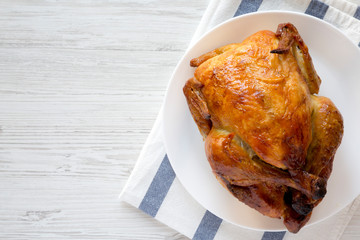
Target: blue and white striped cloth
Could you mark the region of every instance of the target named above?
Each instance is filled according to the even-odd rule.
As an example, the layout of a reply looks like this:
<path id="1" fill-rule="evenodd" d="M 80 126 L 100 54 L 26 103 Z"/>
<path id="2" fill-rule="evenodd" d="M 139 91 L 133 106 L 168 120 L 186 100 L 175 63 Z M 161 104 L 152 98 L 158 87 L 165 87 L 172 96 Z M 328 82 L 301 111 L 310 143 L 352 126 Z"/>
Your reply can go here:
<path id="1" fill-rule="evenodd" d="M 360 196 L 349 206 L 334 216 L 320 223 L 304 228 L 296 235 L 285 231 L 279 232 L 263 232 L 244 229 L 226 222 L 205 209 L 190 196 L 177 179 L 168 159 L 163 144 L 160 111 L 159 115 L 149 136 L 142 150 L 138 160 L 130 177 L 119 198 L 130 204 L 188 237 L 194 239 L 202 239 L 206 240 L 217 239 L 261 239 L 265 240 L 298 239 L 339 239 L 360 203 Z M 302 12 L 323 19 L 337 27 L 346 34 L 360 47 L 360 0 L 241 0 L 212 0 L 207 9 L 193 38 L 192 43 L 207 31 L 216 25 L 232 17 L 256 11 L 279 10 Z"/>

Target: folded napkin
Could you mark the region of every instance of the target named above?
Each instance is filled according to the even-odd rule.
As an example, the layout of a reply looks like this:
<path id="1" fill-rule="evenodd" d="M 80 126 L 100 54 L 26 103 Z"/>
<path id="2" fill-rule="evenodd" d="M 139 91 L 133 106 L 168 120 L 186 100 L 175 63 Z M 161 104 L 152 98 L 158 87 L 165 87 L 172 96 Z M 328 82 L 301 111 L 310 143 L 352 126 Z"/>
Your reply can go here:
<path id="1" fill-rule="evenodd" d="M 163 143 L 162 134 L 161 109 L 159 115 L 141 152 L 139 158 L 129 179 L 121 194 L 120 199 L 143 211 L 163 223 L 192 239 L 204 239 L 208 240 L 215 239 L 295 239 L 340 239 L 347 225 L 360 204 L 360 196 L 348 206 L 335 215 L 317 224 L 301 229 L 298 234 L 293 234 L 286 231 L 276 232 L 264 232 L 245 229 L 226 222 L 205 209 L 190 196 L 178 180 L 167 157 Z M 356 44 L 360 47 L 360 0 L 354 0 L 310 0 L 224 0 L 211 0 L 209 5 L 192 40 L 191 45 L 202 35 L 216 25 L 232 17 L 256 11 L 279 10 L 302 12 L 322 19 L 332 24 L 340 29 Z"/>

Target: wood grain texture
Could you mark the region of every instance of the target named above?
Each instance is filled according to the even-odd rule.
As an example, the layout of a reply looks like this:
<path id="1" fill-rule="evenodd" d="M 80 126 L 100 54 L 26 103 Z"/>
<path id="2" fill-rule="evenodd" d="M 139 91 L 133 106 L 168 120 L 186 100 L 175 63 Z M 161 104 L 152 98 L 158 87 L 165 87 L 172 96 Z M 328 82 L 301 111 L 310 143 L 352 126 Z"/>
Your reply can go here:
<path id="1" fill-rule="evenodd" d="M 90 0 L 74 1 L 6 0 L 0 2 L 0 207 L 0 239 L 184 239 L 185 237 L 117 199 L 135 163 L 136 159 L 158 113 L 167 83 L 175 66 L 185 50 L 207 5 L 209 0 L 194 1 L 148 0 L 110 1 Z M 345 232 L 344 239 L 355 239 L 360 237 L 360 212 L 357 212 Z"/>
<path id="2" fill-rule="evenodd" d="M 177 62 L 183 53 L 207 5 L 207 0 L 190 3 L 183 1 L 69 1 L 9 1 L 0 1 L 0 193 L 0 239 L 182 239 L 182 235 L 158 222 L 132 207 L 118 201 L 118 196 L 132 169 L 146 137 L 150 130 L 160 107 L 168 80 Z"/>

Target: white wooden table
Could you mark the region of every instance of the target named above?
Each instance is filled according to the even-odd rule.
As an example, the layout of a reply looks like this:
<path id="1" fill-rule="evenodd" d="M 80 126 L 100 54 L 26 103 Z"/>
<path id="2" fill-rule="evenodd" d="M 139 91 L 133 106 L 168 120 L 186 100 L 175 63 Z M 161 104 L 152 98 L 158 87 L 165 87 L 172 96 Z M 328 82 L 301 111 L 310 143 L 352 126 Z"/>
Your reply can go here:
<path id="1" fill-rule="evenodd" d="M 90 0 L 76 1 L 5 0 L 0 2 L 0 239 L 181 239 L 185 237 L 117 199 L 134 165 L 145 139 L 151 128 L 161 104 L 167 83 L 176 64 L 184 52 L 208 3 L 208 0 L 194 1 L 151 0 L 105 1 Z M 358 211 L 345 231 L 344 239 L 360 239 L 360 211 Z"/>

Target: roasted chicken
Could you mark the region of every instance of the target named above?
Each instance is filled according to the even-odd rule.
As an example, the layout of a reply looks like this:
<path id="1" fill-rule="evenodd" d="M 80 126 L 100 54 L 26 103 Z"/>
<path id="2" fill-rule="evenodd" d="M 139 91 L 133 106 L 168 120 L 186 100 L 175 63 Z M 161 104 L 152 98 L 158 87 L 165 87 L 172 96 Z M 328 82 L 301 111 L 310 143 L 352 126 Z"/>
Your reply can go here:
<path id="1" fill-rule="evenodd" d="M 308 49 L 294 25 L 289 23 L 279 24 L 276 33 L 269 31 L 260 31 L 247 38 L 243 42 L 224 46 L 191 60 L 190 65 L 196 68 L 193 78 L 188 80 L 183 89 L 191 113 L 205 141 L 205 149 L 208 160 L 218 181 L 238 199 L 266 216 L 283 219 L 285 225 L 290 232 L 297 233 L 310 218 L 313 208 L 322 200 L 326 193 L 326 184 L 332 170 L 333 158 L 343 136 L 343 122 L 341 114 L 330 99 L 317 95 L 321 81 L 314 68 Z"/>

